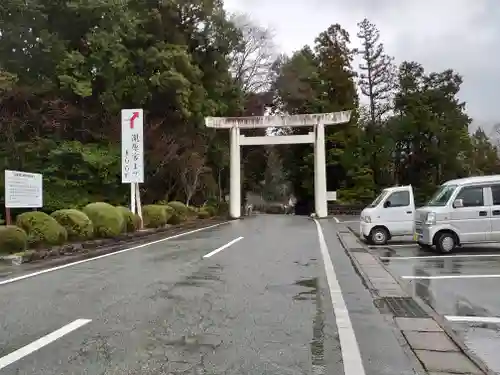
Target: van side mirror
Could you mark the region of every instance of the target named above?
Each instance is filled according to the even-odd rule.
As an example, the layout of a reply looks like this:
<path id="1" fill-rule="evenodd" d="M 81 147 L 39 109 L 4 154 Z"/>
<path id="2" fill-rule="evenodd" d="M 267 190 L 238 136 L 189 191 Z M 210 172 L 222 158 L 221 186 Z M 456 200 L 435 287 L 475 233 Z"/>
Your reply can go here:
<path id="1" fill-rule="evenodd" d="M 386 200 L 388 201 L 385 201 L 383 207 L 384 205 L 384 209 L 385 208 L 391 207 L 391 203 L 390 200 Z"/>
<path id="2" fill-rule="evenodd" d="M 453 204 L 454 209 L 455 208 L 459 208 L 463 207 L 463 199 L 456 199 Z"/>

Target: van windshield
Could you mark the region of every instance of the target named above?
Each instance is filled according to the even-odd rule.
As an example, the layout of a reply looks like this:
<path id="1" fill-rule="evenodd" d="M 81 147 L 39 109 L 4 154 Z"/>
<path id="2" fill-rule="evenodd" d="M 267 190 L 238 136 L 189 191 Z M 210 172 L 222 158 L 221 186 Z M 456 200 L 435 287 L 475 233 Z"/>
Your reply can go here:
<path id="1" fill-rule="evenodd" d="M 378 206 L 378 205 L 385 197 L 388 193 L 388 191 L 384 189 L 375 199 L 368 207 L 372 208 Z"/>
<path id="2" fill-rule="evenodd" d="M 433 207 L 440 206 L 445 206 L 448 202 L 451 196 L 455 190 L 457 186 L 458 185 L 442 185 L 434 194 L 432 198 L 428 201 L 427 206 L 435 206 Z"/>

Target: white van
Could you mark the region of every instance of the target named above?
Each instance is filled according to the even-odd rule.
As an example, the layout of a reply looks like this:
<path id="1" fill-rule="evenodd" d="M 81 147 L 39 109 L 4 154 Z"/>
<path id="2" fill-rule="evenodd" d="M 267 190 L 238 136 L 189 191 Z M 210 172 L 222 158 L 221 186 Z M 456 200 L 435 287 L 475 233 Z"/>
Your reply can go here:
<path id="1" fill-rule="evenodd" d="M 397 186 L 384 189 L 377 198 L 361 212 L 360 227 L 360 231 L 367 241 L 373 244 L 380 245 L 386 244 L 389 239 L 398 236 L 413 235 L 414 231 L 414 223 L 415 207 L 413 190 L 410 184 L 407 186 Z"/>
<path id="2" fill-rule="evenodd" d="M 462 244 L 473 244 L 493 242 L 500 242 L 500 175 L 492 176 L 479 176 L 448 181 L 439 188 L 429 202 L 424 207 L 417 209 L 415 217 L 415 231 L 414 238 L 422 248 L 430 249 L 434 245 L 439 252 L 449 253 Z"/>

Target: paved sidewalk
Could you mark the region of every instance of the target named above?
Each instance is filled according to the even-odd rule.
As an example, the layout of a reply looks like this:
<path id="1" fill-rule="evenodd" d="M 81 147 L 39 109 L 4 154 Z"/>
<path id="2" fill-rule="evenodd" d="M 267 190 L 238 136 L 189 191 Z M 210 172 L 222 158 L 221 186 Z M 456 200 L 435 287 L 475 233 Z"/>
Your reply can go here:
<path id="1" fill-rule="evenodd" d="M 345 225 L 337 224 L 338 237 L 370 292 L 381 312 L 391 316 L 404 337 L 408 346 L 416 356 L 429 375 L 445 375 L 462 374 L 469 375 L 494 374 L 482 361 L 471 354 L 464 352 L 464 348 L 454 335 L 441 325 L 435 313 L 421 301 L 410 296 L 386 269 L 376 257 L 371 254 L 368 250 Z"/>

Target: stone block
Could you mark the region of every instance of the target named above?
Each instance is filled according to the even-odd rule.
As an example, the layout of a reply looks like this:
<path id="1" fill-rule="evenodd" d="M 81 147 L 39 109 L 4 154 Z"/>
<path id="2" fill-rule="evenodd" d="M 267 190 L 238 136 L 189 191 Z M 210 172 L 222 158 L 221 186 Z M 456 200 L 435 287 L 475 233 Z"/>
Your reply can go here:
<path id="1" fill-rule="evenodd" d="M 403 331 L 403 333 L 410 346 L 415 350 L 426 350 L 444 352 L 455 351 L 459 351 L 459 350 L 455 343 L 443 332 L 425 332 L 407 331 Z"/>
<path id="2" fill-rule="evenodd" d="M 405 331 L 428 332 L 439 332 L 443 331 L 441 327 L 432 319 L 428 318 L 416 318 L 400 317 L 395 318 L 396 323 L 400 329 L 400 330 Z"/>
<path id="3" fill-rule="evenodd" d="M 483 372 L 461 352 L 442 352 L 423 350 L 414 350 L 415 353 L 420 361 L 428 372 L 440 372 L 458 374 L 483 375 Z"/>

